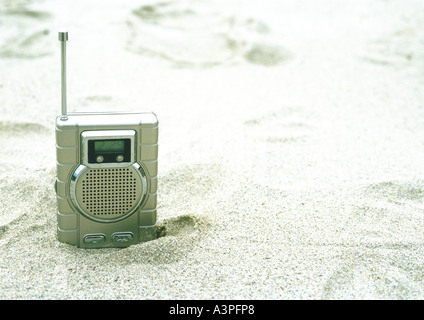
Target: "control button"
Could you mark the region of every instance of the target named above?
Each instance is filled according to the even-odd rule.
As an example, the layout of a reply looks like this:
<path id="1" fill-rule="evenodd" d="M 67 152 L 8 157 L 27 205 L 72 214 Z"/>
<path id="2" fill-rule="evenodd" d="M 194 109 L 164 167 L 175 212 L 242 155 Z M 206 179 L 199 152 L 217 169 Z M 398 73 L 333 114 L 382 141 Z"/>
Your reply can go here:
<path id="1" fill-rule="evenodd" d="M 124 160 L 124 156 L 120 154 L 116 156 L 116 161 L 118 162 L 122 162 Z"/>
<path id="2" fill-rule="evenodd" d="M 98 163 L 102 163 L 104 161 L 104 157 L 102 155 L 98 155 L 96 158 L 96 160 Z"/>
<path id="3" fill-rule="evenodd" d="M 89 234 L 84 237 L 84 242 L 87 244 L 101 244 L 105 242 L 106 241 L 106 237 L 104 235 L 100 234 Z"/>
<path id="4" fill-rule="evenodd" d="M 132 241 L 133 239 L 133 234 L 129 232 L 126 232 L 122 233 L 116 233 L 112 235 L 112 241 L 118 243 L 128 243 Z"/>

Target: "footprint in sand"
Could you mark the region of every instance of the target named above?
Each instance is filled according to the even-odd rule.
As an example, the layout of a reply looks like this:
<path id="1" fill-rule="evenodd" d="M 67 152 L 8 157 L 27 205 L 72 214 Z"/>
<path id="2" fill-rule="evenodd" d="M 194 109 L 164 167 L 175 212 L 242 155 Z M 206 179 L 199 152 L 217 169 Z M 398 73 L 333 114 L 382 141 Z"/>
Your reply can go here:
<path id="1" fill-rule="evenodd" d="M 367 194 L 372 196 L 375 198 L 382 199 L 392 203 L 400 204 L 407 203 L 411 203 L 422 204 L 424 200 L 424 182 L 405 182 L 387 181 L 383 182 L 369 185 L 366 189 Z"/>
<path id="2" fill-rule="evenodd" d="M 30 59 L 42 57 L 52 53 L 54 48 L 49 35 L 49 23 L 51 20 L 51 16 L 48 12 L 30 10 L 19 1 L 15 4 L 11 4 L 9 8 L 0 12 L 0 27 L 2 31 L 0 34 L 0 57 L 7 58 L 28 58 Z"/>
<path id="3" fill-rule="evenodd" d="M 329 276 L 324 286 L 322 294 L 322 299 L 332 299 L 349 298 L 350 294 L 354 298 L 358 298 L 358 293 L 360 293 L 359 298 L 365 299 L 379 297 L 386 299 L 413 299 L 422 295 L 421 288 L 416 279 L 422 279 L 421 265 L 417 264 L 417 277 L 411 276 L 410 266 L 393 257 L 393 252 L 382 251 L 381 254 L 360 254 L 354 251 L 344 253 L 343 263 L 338 264 L 333 270 L 329 270 Z"/>
<path id="4" fill-rule="evenodd" d="M 355 197 L 355 203 L 351 205 L 351 210 L 346 210 L 345 213 L 351 226 L 355 226 L 349 237 L 371 248 L 393 249 L 406 248 L 417 243 L 422 243 L 422 235 L 416 231 L 424 228 L 424 221 L 422 213 L 424 208 L 424 181 L 386 181 L 383 182 L 371 184 L 359 190 Z"/>
<path id="5" fill-rule="evenodd" d="M 424 42 L 418 40 L 423 38 L 424 34 L 421 27 L 410 27 L 397 30 L 380 37 L 368 43 L 365 49 L 365 52 L 360 55 L 361 59 L 367 62 L 375 65 L 397 67 L 405 67 L 415 62 L 419 62 L 423 61 Z"/>
<path id="6" fill-rule="evenodd" d="M 295 108 L 283 108 L 280 110 L 271 112 L 267 114 L 260 116 L 257 118 L 244 121 L 244 125 L 250 128 L 250 131 L 254 136 L 272 144 L 290 143 L 295 142 L 301 142 L 306 140 L 312 127 L 296 114 L 300 112 Z"/>
<path id="7" fill-rule="evenodd" d="M 264 43 L 263 44 L 259 43 L 252 43 L 249 50 L 244 53 L 244 57 L 249 63 L 267 66 L 272 66 L 277 65 L 283 62 L 292 58 L 292 54 L 287 50 L 281 47 L 271 45 Z"/>
<path id="8" fill-rule="evenodd" d="M 417 228 L 424 223 L 421 213 L 424 206 L 424 181 L 409 182 L 393 181 L 382 182 L 371 184 L 361 189 L 357 195 L 358 200 L 353 206 L 351 212 L 351 221 L 357 225 L 358 238 L 363 237 L 371 242 L 384 242 L 394 237 L 398 239 L 404 238 L 405 234 L 409 228 Z"/>
<path id="9" fill-rule="evenodd" d="M 234 16 L 218 12 L 209 8 L 207 3 L 202 2 L 178 3 L 167 2 L 141 6 L 133 11 L 127 22 L 130 33 L 128 44 L 128 50 L 143 55 L 148 55 L 165 60 L 177 67 L 208 67 L 220 65 L 237 63 L 241 61 L 264 66 L 273 66 L 278 65 L 292 58 L 291 53 L 277 42 L 270 29 L 264 22 L 251 18 L 241 19 Z"/>

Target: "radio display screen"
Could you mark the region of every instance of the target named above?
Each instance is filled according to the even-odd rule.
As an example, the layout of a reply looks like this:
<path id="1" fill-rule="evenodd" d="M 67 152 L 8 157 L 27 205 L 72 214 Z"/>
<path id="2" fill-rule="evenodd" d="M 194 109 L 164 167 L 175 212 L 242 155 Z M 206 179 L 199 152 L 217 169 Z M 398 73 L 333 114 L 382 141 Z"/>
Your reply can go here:
<path id="1" fill-rule="evenodd" d="M 114 163 L 127 162 L 131 161 L 131 148 L 133 148 L 132 144 L 130 139 L 101 139 L 97 140 L 93 139 L 88 141 L 88 163 Z"/>
<path id="2" fill-rule="evenodd" d="M 125 147 L 125 145 L 124 140 L 96 140 L 98 141 L 94 141 L 94 149 L 95 153 L 107 153 L 111 152 L 116 153 L 124 153 Z"/>

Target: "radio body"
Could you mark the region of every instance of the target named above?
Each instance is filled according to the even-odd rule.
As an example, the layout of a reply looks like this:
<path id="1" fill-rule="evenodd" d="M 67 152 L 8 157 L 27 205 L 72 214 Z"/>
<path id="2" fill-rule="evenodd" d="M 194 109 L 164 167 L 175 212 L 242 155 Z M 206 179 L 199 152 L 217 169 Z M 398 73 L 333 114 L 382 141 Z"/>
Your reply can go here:
<path id="1" fill-rule="evenodd" d="M 158 162 L 158 121 L 154 113 L 95 113 L 89 114 L 77 113 L 69 115 L 66 122 L 57 117 L 56 128 L 57 178 L 56 186 L 58 209 L 57 215 L 59 240 L 82 247 L 102 247 L 125 246 L 142 241 L 153 240 L 156 235 L 157 174 Z"/>
<path id="2" fill-rule="evenodd" d="M 63 44 L 67 39 L 67 33 L 59 33 L 59 38 L 62 42 L 62 115 L 56 118 L 56 131 L 57 176 L 55 185 L 58 209 L 57 214 L 57 229 L 58 239 L 63 242 L 85 248 L 122 247 L 156 238 L 158 149 L 158 119 L 153 112 L 137 113 L 66 113 L 65 68 L 65 48 Z"/>

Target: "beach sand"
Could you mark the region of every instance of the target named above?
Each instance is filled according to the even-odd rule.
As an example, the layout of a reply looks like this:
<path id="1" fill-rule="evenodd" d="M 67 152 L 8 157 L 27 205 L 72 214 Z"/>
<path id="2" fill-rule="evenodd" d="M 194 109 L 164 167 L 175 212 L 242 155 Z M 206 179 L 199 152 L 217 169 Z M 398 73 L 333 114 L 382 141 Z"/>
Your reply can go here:
<path id="1" fill-rule="evenodd" d="M 20 1 L 0 0 L 0 265 L 0 299 L 424 299 L 424 291 L 424 43 L 424 1 L 329 0 L 275 1 L 100 1 Z M 68 29 L 68 111 L 155 111 L 160 121 L 159 148 L 158 239 L 121 249 L 83 250 L 57 241 L 56 198 L 54 187 L 56 164 L 54 124 L 60 109 L 60 53 L 57 31 L 63 26 Z"/>

